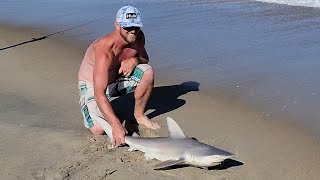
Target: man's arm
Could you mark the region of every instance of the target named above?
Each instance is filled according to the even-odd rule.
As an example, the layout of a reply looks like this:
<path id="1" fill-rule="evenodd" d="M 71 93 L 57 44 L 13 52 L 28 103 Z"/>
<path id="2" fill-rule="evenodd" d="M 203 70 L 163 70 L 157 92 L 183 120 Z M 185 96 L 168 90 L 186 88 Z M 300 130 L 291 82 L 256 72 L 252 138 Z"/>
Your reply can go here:
<path id="1" fill-rule="evenodd" d="M 137 66 L 140 64 L 146 64 L 149 62 L 149 58 L 145 48 L 145 42 L 144 33 L 141 31 L 138 37 L 137 41 L 135 45 L 136 46 L 137 54 L 135 57 L 132 57 L 121 62 L 121 66 L 118 73 L 121 74 L 122 74 L 126 77 L 129 77 L 134 70 L 136 66 Z"/>
<path id="2" fill-rule="evenodd" d="M 143 32 L 141 31 L 139 35 L 140 35 L 140 38 L 138 40 L 138 52 L 137 56 L 138 64 L 147 64 L 149 61 L 149 57 L 145 48 L 145 37 Z"/>
<path id="3" fill-rule="evenodd" d="M 102 42 L 98 42 L 94 47 L 95 51 L 95 62 L 93 78 L 94 88 L 94 92 L 95 100 L 100 110 L 107 121 L 108 121 L 112 128 L 113 140 L 113 145 L 117 146 L 125 143 L 124 141 L 125 131 L 119 120 L 115 114 L 110 103 L 105 94 L 108 85 L 109 77 L 109 72 L 111 69 L 112 61 L 114 57 L 114 53 L 112 52 L 111 48 L 112 47 L 108 48 L 98 43 Z"/>

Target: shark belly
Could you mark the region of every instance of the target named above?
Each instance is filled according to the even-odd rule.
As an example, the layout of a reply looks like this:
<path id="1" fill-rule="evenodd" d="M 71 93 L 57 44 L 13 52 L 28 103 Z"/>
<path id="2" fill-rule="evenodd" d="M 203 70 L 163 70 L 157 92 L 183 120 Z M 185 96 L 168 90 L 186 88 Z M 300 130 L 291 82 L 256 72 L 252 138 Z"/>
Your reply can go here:
<path id="1" fill-rule="evenodd" d="M 128 137 L 127 139 L 126 137 L 126 143 L 129 145 L 130 149 L 128 150 L 137 150 L 145 153 L 145 158 L 148 159 L 156 159 L 161 161 L 172 160 L 184 159 L 183 155 L 185 154 L 182 152 L 180 147 L 171 146 L 173 145 L 169 138 L 161 138 L 145 139 Z"/>

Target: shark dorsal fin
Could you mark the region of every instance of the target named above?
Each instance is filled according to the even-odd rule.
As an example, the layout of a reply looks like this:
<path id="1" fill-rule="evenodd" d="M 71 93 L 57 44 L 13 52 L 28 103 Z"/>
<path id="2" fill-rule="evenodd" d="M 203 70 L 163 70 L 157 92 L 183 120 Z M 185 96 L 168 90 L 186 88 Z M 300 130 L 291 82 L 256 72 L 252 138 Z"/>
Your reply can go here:
<path id="1" fill-rule="evenodd" d="M 133 132 L 132 137 L 139 138 L 140 136 L 135 132 Z"/>
<path id="2" fill-rule="evenodd" d="M 179 126 L 172 118 L 168 117 L 167 118 L 167 124 L 170 135 L 168 135 L 172 138 L 186 138 L 186 137 L 182 130 Z"/>

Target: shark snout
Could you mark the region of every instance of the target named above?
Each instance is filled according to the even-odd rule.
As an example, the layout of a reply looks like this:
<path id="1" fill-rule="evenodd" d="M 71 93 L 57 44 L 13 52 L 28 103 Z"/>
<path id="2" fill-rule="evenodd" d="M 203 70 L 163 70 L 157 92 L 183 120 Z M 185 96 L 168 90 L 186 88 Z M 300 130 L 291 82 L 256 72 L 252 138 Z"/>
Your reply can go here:
<path id="1" fill-rule="evenodd" d="M 221 155 L 217 155 L 203 156 L 195 155 L 197 156 L 191 155 L 186 155 L 186 162 L 190 164 L 198 166 L 207 167 L 218 165 L 226 159 L 230 158 L 234 155 L 230 153 L 231 154 Z"/>
<path id="2" fill-rule="evenodd" d="M 211 158 L 213 163 L 220 163 L 226 159 L 230 158 L 234 155 L 216 155 L 209 157 Z"/>

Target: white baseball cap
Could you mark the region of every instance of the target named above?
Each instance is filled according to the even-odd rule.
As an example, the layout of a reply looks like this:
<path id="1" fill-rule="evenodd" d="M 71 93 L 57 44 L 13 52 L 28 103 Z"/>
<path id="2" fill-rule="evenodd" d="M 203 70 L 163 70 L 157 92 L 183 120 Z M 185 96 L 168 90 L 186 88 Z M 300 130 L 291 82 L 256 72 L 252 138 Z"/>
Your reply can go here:
<path id="1" fill-rule="evenodd" d="M 121 27 L 143 27 L 143 24 L 141 19 L 141 15 L 140 11 L 136 8 L 132 6 L 128 5 L 126 6 L 124 6 L 119 9 L 116 16 L 116 22 L 118 22 L 119 23 Z"/>

